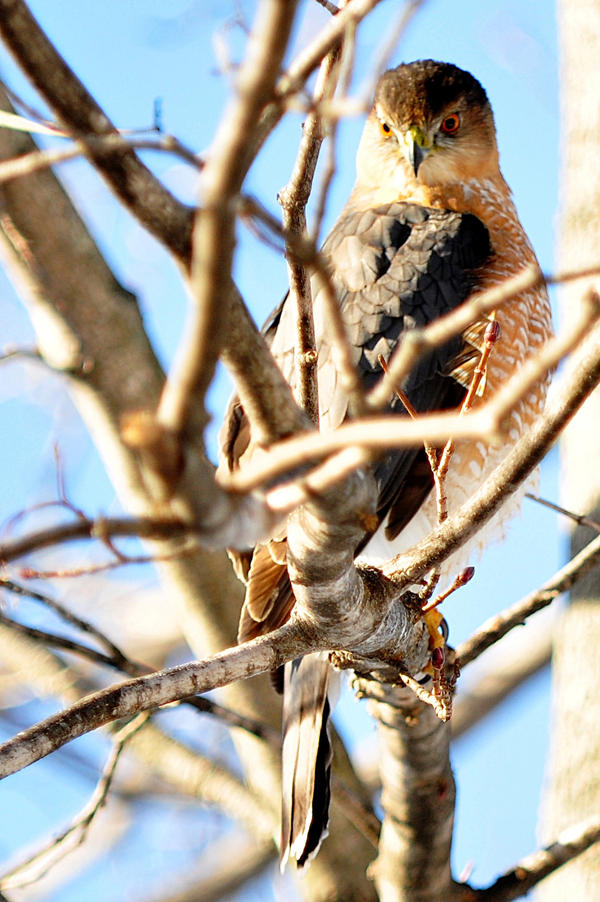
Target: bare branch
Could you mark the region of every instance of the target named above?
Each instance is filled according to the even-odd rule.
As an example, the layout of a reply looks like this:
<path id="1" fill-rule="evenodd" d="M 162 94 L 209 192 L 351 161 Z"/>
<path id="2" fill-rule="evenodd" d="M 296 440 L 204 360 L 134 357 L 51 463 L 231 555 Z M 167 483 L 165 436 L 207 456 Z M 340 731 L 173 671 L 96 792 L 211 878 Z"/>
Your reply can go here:
<path id="1" fill-rule="evenodd" d="M 22 0 L 0 0 L 0 35 L 22 69 L 53 110 L 61 123 L 85 145 L 89 136 L 119 135 L 117 130 L 43 32 Z M 157 239 L 166 244 L 177 258 L 190 260 L 192 211 L 173 197 L 130 149 L 110 150 L 88 146 L 87 155 L 121 200 Z"/>
<path id="2" fill-rule="evenodd" d="M 576 825 L 560 833 L 556 841 L 548 846 L 529 855 L 520 861 L 514 869 L 500 877 L 488 888 L 465 893 L 465 899 L 469 902 L 507 902 L 521 898 L 545 878 L 562 866 L 584 852 L 600 840 L 600 824 L 597 820 Z"/>
<path id="3" fill-rule="evenodd" d="M 600 535 L 591 542 L 539 589 L 533 592 L 500 614 L 489 619 L 465 642 L 456 650 L 462 668 L 473 661 L 483 652 L 516 626 L 523 624 L 528 617 L 549 604 L 560 595 L 568 590 L 600 560 Z"/>
<path id="4" fill-rule="evenodd" d="M 113 780 L 118 762 L 128 740 L 146 724 L 149 715 L 145 714 L 138 717 L 123 727 L 115 734 L 113 747 L 106 763 L 101 777 L 92 796 L 81 812 L 75 817 L 72 824 L 53 838 L 40 849 L 17 866 L 0 875 L 0 887 L 5 888 L 23 887 L 35 882 L 43 877 L 68 854 L 73 851 L 86 840 L 89 830 L 97 814 L 106 802 Z"/>
<path id="5" fill-rule="evenodd" d="M 20 348 L 6 347 L 0 354 L 0 363 L 2 363 L 17 360 L 28 359 L 36 361 L 36 362 L 45 363 L 44 359 L 39 351 L 36 347 L 26 347 Z"/>
<path id="6" fill-rule="evenodd" d="M 26 588 L 9 579 L 0 576 L 0 587 L 17 595 L 29 598 L 42 604 L 59 615 L 65 621 L 75 626 L 83 632 L 92 636 L 100 642 L 108 651 L 118 667 L 127 659 L 119 647 L 112 642 L 104 633 L 99 630 L 90 622 L 79 617 L 47 594 Z"/>
<path id="7" fill-rule="evenodd" d="M 318 104 L 324 97 L 331 98 L 336 88 L 339 48 L 334 48 L 322 62 L 313 96 L 316 110 L 308 116 L 303 126 L 303 133 L 295 165 L 289 182 L 279 193 L 279 201 L 282 207 L 284 230 L 292 235 L 304 236 L 306 232 L 306 219 L 305 210 L 311 190 L 319 152 L 327 131 L 327 123 L 318 112 Z M 286 255 L 290 282 L 290 296 L 297 308 L 297 394 L 300 406 L 305 410 L 311 422 L 318 426 L 319 417 L 317 371 L 317 353 L 312 306 L 312 296 L 309 276 L 302 262 L 289 249 Z"/>
<path id="8" fill-rule="evenodd" d="M 99 149 L 116 149 L 149 150 L 173 154 L 183 159 L 196 169 L 203 169 L 203 161 L 172 135 L 163 135 L 150 138 L 136 138 L 126 137 L 119 134 L 112 134 L 101 137 L 87 138 L 85 144 L 77 141 L 68 147 L 37 150 L 18 158 L 0 163 L 0 183 L 23 177 L 57 164 L 70 161 L 85 155 L 88 146 Z"/>
<path id="9" fill-rule="evenodd" d="M 275 0 L 261 0 L 249 39 L 246 57 L 237 74 L 236 95 L 230 102 L 223 116 L 205 165 L 202 184 L 203 206 L 197 213 L 194 228 L 191 286 L 194 302 L 170 373 L 165 384 L 158 410 L 158 420 L 165 429 L 176 434 L 189 429 L 190 416 L 194 411 L 200 427 L 204 426 L 204 397 L 213 376 L 228 322 L 227 310 L 231 293 L 231 269 L 233 256 L 235 213 L 232 201 L 239 191 L 254 156 L 250 153 L 248 137 L 267 102 L 271 99 L 295 15 L 297 2 L 280 3 Z"/>
<path id="10" fill-rule="evenodd" d="M 281 77 L 277 86 L 277 99 L 282 99 L 298 90 L 313 71 L 320 65 L 321 61 L 344 37 L 347 28 L 354 27 L 367 16 L 370 11 L 376 7 L 381 0 L 350 0 L 327 24 L 323 30 L 319 33 L 309 46 L 303 49 Z M 266 110 L 259 126 L 260 131 L 273 128 L 272 119 L 277 115 L 277 111 L 270 108 Z"/>
<path id="11" fill-rule="evenodd" d="M 449 437 L 492 440 L 501 430 L 503 421 L 519 402 L 557 362 L 576 346 L 600 316 L 600 300 L 592 293 L 583 309 L 581 319 L 563 334 L 547 342 L 538 353 L 525 362 L 516 374 L 496 395 L 492 401 L 465 415 L 451 413 L 424 415 L 411 419 L 403 417 L 365 418 L 357 422 L 343 423 L 336 431 L 321 434 L 313 433 L 286 440 L 272 447 L 268 458 L 248 464 L 230 475 L 223 474 L 222 482 L 240 491 L 248 491 L 272 480 L 304 464 L 352 445 L 379 452 L 396 447 L 411 447 L 425 442 L 443 446 Z"/>
<path id="12" fill-rule="evenodd" d="M 555 503 L 528 492 L 524 496 L 563 515 L 581 526 L 585 526 L 590 528 L 597 532 L 600 532 L 600 523 L 586 516 L 574 513 Z"/>
<path id="13" fill-rule="evenodd" d="M 174 539 L 183 536 L 205 531 L 205 526 L 197 527 L 176 519 L 163 519 L 159 517 L 127 517 L 107 518 L 99 517 L 95 519 L 81 518 L 72 523 L 50 527 L 17 539 L 7 540 L 0 545 L 0 558 L 6 563 L 17 559 L 34 551 L 57 544 L 87 538 L 95 538 L 104 541 L 108 538 L 122 536 L 136 536 L 146 539 Z M 248 522 L 250 531 L 245 537 L 250 546 L 268 533 L 268 526 L 262 531 L 256 531 L 256 525 L 250 526 L 252 514 Z M 243 528 L 237 528 L 224 541 L 224 545 L 231 545 L 245 535 Z M 212 526 L 208 525 L 206 529 L 206 537 L 208 542 Z M 271 521 L 271 527 L 277 521 L 274 517 Z"/>
<path id="14" fill-rule="evenodd" d="M 7 776 L 44 757 L 71 740 L 107 723 L 159 707 L 258 673 L 274 670 L 285 662 L 314 649 L 315 637 L 295 624 L 290 623 L 266 636 L 218 654 L 202 662 L 194 662 L 135 679 L 90 695 L 69 708 L 27 730 L 0 746 L 0 777 Z"/>

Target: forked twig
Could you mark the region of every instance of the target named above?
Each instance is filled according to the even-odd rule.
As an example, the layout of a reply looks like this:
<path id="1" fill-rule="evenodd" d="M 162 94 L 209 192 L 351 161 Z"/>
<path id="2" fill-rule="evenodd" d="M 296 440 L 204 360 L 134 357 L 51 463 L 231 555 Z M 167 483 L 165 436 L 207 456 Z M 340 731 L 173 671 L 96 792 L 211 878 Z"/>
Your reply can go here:
<path id="1" fill-rule="evenodd" d="M 148 721 L 152 714 L 144 713 L 135 717 L 114 735 L 114 744 L 104 767 L 103 772 L 94 792 L 82 810 L 75 818 L 72 824 L 20 864 L 0 876 L 0 887 L 5 888 L 23 887 L 38 881 L 70 853 L 83 844 L 94 820 L 106 801 L 114 778 L 117 765 L 127 743 Z M 70 839 L 74 840 L 69 844 Z"/>

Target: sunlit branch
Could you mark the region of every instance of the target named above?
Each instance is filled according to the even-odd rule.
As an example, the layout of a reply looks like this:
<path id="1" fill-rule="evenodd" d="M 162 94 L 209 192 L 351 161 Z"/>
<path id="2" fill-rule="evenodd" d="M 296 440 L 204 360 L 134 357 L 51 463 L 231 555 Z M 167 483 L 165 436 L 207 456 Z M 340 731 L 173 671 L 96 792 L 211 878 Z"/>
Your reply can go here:
<path id="1" fill-rule="evenodd" d="M 219 654 L 200 662 L 193 662 L 129 681 L 100 691 L 81 700 L 67 709 L 24 731 L 0 746 L 0 777 L 5 777 L 44 757 L 70 741 L 107 723 L 159 707 L 262 672 L 274 670 L 285 662 L 314 649 L 315 637 L 308 634 L 305 626 L 301 629 L 295 624 L 289 623 L 270 634 Z"/>
<path id="2" fill-rule="evenodd" d="M 239 491 L 247 491 L 264 484 L 310 461 L 353 445 L 379 452 L 396 447 L 411 447 L 425 442 L 443 446 L 449 437 L 492 440 L 501 430 L 504 419 L 540 379 L 577 345 L 600 315 L 600 305 L 595 294 L 590 294 L 588 303 L 583 307 L 580 320 L 564 333 L 549 341 L 531 358 L 527 361 L 490 402 L 473 412 L 462 415 L 453 413 L 424 415 L 414 419 L 393 417 L 383 419 L 367 418 L 342 424 L 337 430 L 321 434 L 311 433 L 286 440 L 272 447 L 268 457 L 255 463 L 250 463 L 222 480 Z"/>
<path id="3" fill-rule="evenodd" d="M 95 663 L 107 666 L 133 677 L 146 675 L 156 672 L 153 668 L 133 660 L 122 652 L 107 635 L 88 622 L 78 617 L 48 596 L 19 586 L 11 581 L 3 580 L 3 587 L 41 602 L 55 611 L 68 622 L 94 637 L 108 649 L 108 653 L 98 651 L 77 641 L 42 630 L 34 628 L 13 620 L 0 612 L 0 623 L 12 630 L 45 645 L 71 652 Z M 211 714 L 228 726 L 242 729 L 270 742 L 279 741 L 279 731 L 273 730 L 266 725 L 221 705 L 205 697 L 192 697 L 182 701 L 201 712 Z"/>
<path id="4" fill-rule="evenodd" d="M 515 868 L 500 877 L 488 888 L 472 891 L 472 895 L 465 894 L 465 898 L 472 902 L 508 902 L 522 897 L 560 867 L 584 852 L 600 840 L 600 824 L 597 820 L 570 827 L 561 833 L 554 842 L 544 848 L 532 853 L 521 860 Z"/>
<path id="5" fill-rule="evenodd" d="M 205 163 L 202 184 L 203 207 L 198 210 L 195 220 L 190 284 L 193 297 L 187 323 L 164 387 L 157 413 L 159 423 L 171 433 L 194 434 L 189 425 L 196 418 L 200 435 L 205 423 L 204 398 L 213 376 L 229 320 L 228 313 L 231 291 L 231 271 L 233 258 L 235 217 L 233 199 L 237 196 L 254 156 L 249 150 L 248 138 L 266 104 L 271 100 L 295 16 L 296 2 L 280 3 L 273 0 L 261 0 L 247 46 L 246 56 L 237 73 L 236 92 L 225 110 Z"/>
<path id="6" fill-rule="evenodd" d="M 310 195 L 319 152 L 327 130 L 327 123 L 318 111 L 318 104 L 324 98 L 333 96 L 337 82 L 339 47 L 330 52 L 321 64 L 313 96 L 316 107 L 315 112 L 310 113 L 303 125 L 299 150 L 289 182 L 279 193 L 278 198 L 282 208 L 284 231 L 293 235 L 304 235 L 306 231 L 306 205 Z M 292 252 L 286 254 L 290 286 L 290 297 L 296 308 L 297 338 L 296 365 L 298 390 L 296 394 L 300 405 L 306 412 L 311 422 L 318 426 L 319 417 L 317 367 L 317 352 L 312 305 L 312 294 L 309 274 L 303 264 Z"/>
<path id="7" fill-rule="evenodd" d="M 23 177 L 54 165 L 70 161 L 85 155 L 87 148 L 92 147 L 98 150 L 132 149 L 139 150 L 147 150 L 172 154 L 179 157 L 198 170 L 203 169 L 203 161 L 176 138 L 170 135 L 142 138 L 127 137 L 117 134 L 111 134 L 102 137 L 90 136 L 84 142 L 76 141 L 68 147 L 38 150 L 14 159 L 0 162 L 0 183 Z"/>
<path id="8" fill-rule="evenodd" d="M 461 666 L 466 666 L 513 628 L 523 623 L 528 617 L 549 604 L 560 595 L 568 590 L 600 560 L 600 535 L 583 549 L 541 587 L 501 613 L 489 619 L 465 642 L 456 649 Z"/>
<path id="9" fill-rule="evenodd" d="M 23 862 L 0 876 L 0 887 L 5 888 L 21 887 L 30 885 L 43 877 L 56 865 L 85 841 L 96 816 L 106 801 L 113 781 L 118 762 L 129 739 L 146 724 L 149 714 L 138 716 L 115 734 L 113 746 L 100 779 L 90 799 L 81 812 L 74 818 L 73 823 Z"/>

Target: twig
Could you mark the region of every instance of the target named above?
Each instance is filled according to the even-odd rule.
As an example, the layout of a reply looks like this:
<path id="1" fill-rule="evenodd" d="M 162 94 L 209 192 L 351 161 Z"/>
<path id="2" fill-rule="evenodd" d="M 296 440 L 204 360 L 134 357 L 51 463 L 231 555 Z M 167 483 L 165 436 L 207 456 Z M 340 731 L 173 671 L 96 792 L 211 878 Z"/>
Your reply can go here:
<path id="1" fill-rule="evenodd" d="M 285 73 L 281 76 L 277 85 L 276 93 L 277 99 L 281 101 L 298 90 L 331 49 L 343 39 L 347 29 L 356 25 L 370 13 L 381 0 L 352 0 L 332 18 L 311 43 L 308 47 L 304 48 L 292 62 Z M 276 122 L 278 110 L 268 108 L 259 125 L 259 129 L 268 133 Z"/>
<path id="2" fill-rule="evenodd" d="M 92 796 L 81 812 L 76 817 L 71 825 L 16 867 L 0 876 L 0 887 L 10 888 L 27 886 L 43 877 L 67 855 L 83 843 L 96 816 L 106 802 L 118 762 L 128 740 L 147 723 L 149 715 L 145 714 L 136 717 L 115 734 L 113 747 L 106 763 L 101 777 Z M 75 836 L 73 844 L 69 847 L 66 841 Z M 29 873 L 35 865 L 39 866 L 33 873 Z"/>
<path id="3" fill-rule="evenodd" d="M 190 209 L 178 201 L 144 165 L 132 150 L 110 150 L 90 146 L 87 142 L 88 136 L 118 135 L 118 131 L 50 42 L 22 0 L 0 0 L 0 33 L 6 45 L 41 95 L 54 111 L 59 121 L 86 146 L 86 154 L 120 199 L 159 241 L 163 242 L 177 257 L 190 260 L 192 213 Z"/>
<path id="4" fill-rule="evenodd" d="M 89 518 L 40 530 L 20 538 L 6 541 L 0 545 L 0 558 L 5 564 L 35 551 L 57 544 L 85 538 L 96 538 L 103 540 L 105 536 L 137 536 L 148 539 L 173 538 L 195 531 L 182 521 L 147 517 L 130 517 L 108 518 L 99 517 L 95 519 Z"/>
<path id="5" fill-rule="evenodd" d="M 161 397 L 157 413 L 158 422 L 169 432 L 176 435 L 188 430 L 192 412 L 200 430 L 204 427 L 207 415 L 204 409 L 204 398 L 212 379 L 227 327 L 234 242 L 235 215 L 232 201 L 239 191 L 254 156 L 248 138 L 266 104 L 271 100 L 294 19 L 297 2 L 293 0 L 284 4 L 270 0 L 260 0 L 245 59 L 238 72 L 237 93 L 225 110 L 205 165 L 203 180 L 203 207 L 197 213 L 194 229 L 191 281 L 193 305 Z"/>
<path id="6" fill-rule="evenodd" d="M 379 452 L 393 448 L 416 446 L 428 441 L 431 445 L 443 445 L 451 435 L 456 439 L 473 438 L 492 440 L 498 433 L 506 417 L 548 370 L 577 345 L 600 315 L 600 307 L 595 294 L 591 294 L 580 319 L 569 330 L 546 343 L 533 357 L 526 361 L 520 369 L 495 396 L 493 400 L 473 412 L 463 416 L 452 413 L 422 415 L 413 420 L 395 417 L 379 418 L 365 418 L 358 422 L 345 423 L 332 432 L 317 434 L 313 433 L 286 440 L 273 446 L 267 458 L 244 466 L 236 472 L 223 477 L 223 483 L 239 491 L 249 491 L 266 483 L 311 461 L 353 445 Z"/>
<path id="7" fill-rule="evenodd" d="M 121 670 L 126 670 L 125 666 L 119 666 L 114 657 L 84 645 L 75 640 L 55 634 L 45 630 L 31 627 L 14 620 L 0 612 L 0 624 L 6 626 L 12 630 L 51 647 L 58 648 L 78 654 L 96 663 L 116 667 Z"/>
<path id="8" fill-rule="evenodd" d="M 67 162 L 86 155 L 87 148 L 92 147 L 99 150 L 129 149 L 148 150 L 173 154 L 181 158 L 190 165 L 199 170 L 203 168 L 203 160 L 186 147 L 174 136 L 166 135 L 150 138 L 130 138 L 117 134 L 112 134 L 101 137 L 89 136 L 83 141 L 75 141 L 70 147 L 37 150 L 15 159 L 0 162 L 0 184 L 23 177 L 60 163 Z"/>
<path id="9" fill-rule="evenodd" d="M 17 347 L 14 348 L 10 347 L 5 349 L 0 354 L 0 363 L 21 359 L 30 359 L 41 363 L 45 363 L 44 359 L 37 347 L 25 347 L 21 348 Z"/>
<path id="10" fill-rule="evenodd" d="M 26 588 L 10 579 L 0 577 L 0 587 L 20 596 L 28 598 L 40 603 L 56 613 L 66 622 L 76 627 L 83 632 L 94 637 L 108 650 L 112 659 L 119 664 L 125 662 L 126 657 L 118 646 L 113 643 L 106 635 L 95 627 L 88 621 L 84 620 L 73 613 L 69 609 L 46 594 Z"/>
<path id="11" fill-rule="evenodd" d="M 340 8 L 329 0 L 317 0 L 315 1 L 333 15 L 339 14 Z"/>
<path id="12" fill-rule="evenodd" d="M 192 540 L 171 552 L 136 555 L 126 555 L 112 547 L 113 543 L 109 536 L 102 539 L 104 545 L 109 545 L 116 557 L 112 560 L 94 564 L 88 563 L 73 567 L 41 570 L 29 566 L 20 568 L 19 575 L 24 579 L 42 580 L 55 579 L 68 579 L 104 573 L 127 566 L 163 563 L 181 559 L 186 556 L 197 553 L 198 543 Z"/>
<path id="13" fill-rule="evenodd" d="M 537 885 L 541 881 L 562 866 L 584 852 L 600 840 L 600 824 L 597 820 L 575 825 L 560 833 L 556 841 L 544 848 L 532 853 L 521 860 L 516 867 L 496 880 L 492 885 L 487 888 L 473 891 L 472 895 L 465 894 L 465 898 L 472 902 L 508 902 L 522 897 Z"/>
<path id="14" fill-rule="evenodd" d="M 291 235 L 304 235 L 306 231 L 306 218 L 305 211 L 311 190 L 319 152 L 327 130 L 327 124 L 317 109 L 321 99 L 331 97 L 335 90 L 339 48 L 331 51 L 321 64 L 313 96 L 316 109 L 307 118 L 303 126 L 303 133 L 297 157 L 290 180 L 280 193 L 278 198 L 283 212 L 283 229 Z M 296 357 L 297 397 L 300 405 L 306 412 L 310 420 L 318 427 L 319 417 L 317 367 L 317 352 L 312 305 L 312 295 L 309 277 L 303 264 L 288 247 L 286 256 L 290 281 L 290 298 L 295 303 L 297 312 L 297 346 Z"/>
<path id="15" fill-rule="evenodd" d="M 461 667 L 465 667 L 516 626 L 523 624 L 528 617 L 549 604 L 561 594 L 567 591 L 600 560 L 600 535 L 591 542 L 541 587 L 501 613 L 489 619 L 465 642 L 460 645 L 456 651 Z"/>
<path id="16" fill-rule="evenodd" d="M 562 507 L 553 502 L 549 501 L 529 492 L 525 492 L 525 496 L 541 505 L 549 508 L 567 517 L 575 522 L 579 525 L 588 527 L 600 533 L 600 523 L 584 515 L 577 514 Z"/>

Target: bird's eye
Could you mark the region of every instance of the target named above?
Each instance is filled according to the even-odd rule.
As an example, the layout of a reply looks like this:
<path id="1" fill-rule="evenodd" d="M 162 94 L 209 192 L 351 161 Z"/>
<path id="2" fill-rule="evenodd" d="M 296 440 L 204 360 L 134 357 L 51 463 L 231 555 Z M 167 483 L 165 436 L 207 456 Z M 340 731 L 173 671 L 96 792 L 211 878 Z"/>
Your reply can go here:
<path id="1" fill-rule="evenodd" d="M 458 130 L 460 126 L 460 117 L 458 113 L 453 113 L 448 116 L 442 121 L 441 128 L 444 133 L 449 134 L 455 134 Z"/>
<path id="2" fill-rule="evenodd" d="M 386 122 L 382 120 L 379 120 L 379 124 L 380 130 L 384 137 L 389 137 L 392 133 L 392 129 L 390 125 Z"/>

